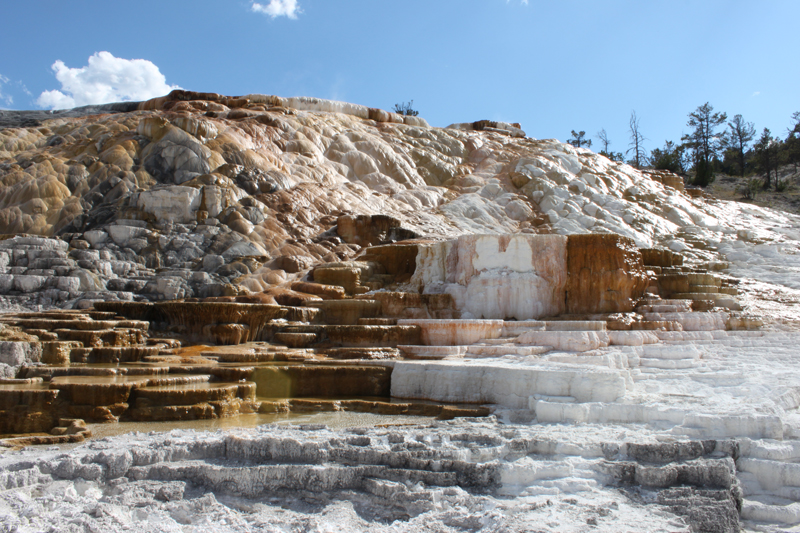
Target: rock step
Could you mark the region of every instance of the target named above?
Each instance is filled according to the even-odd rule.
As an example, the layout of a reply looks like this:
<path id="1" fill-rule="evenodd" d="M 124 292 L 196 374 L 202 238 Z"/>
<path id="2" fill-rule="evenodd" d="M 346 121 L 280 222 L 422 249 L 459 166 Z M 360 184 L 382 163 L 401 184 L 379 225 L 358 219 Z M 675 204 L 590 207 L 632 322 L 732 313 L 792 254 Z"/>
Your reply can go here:
<path id="1" fill-rule="evenodd" d="M 713 301 L 715 306 L 724 307 L 733 310 L 741 310 L 741 306 L 737 300 L 732 296 L 728 294 L 701 292 L 696 293 L 685 293 L 677 294 L 675 295 L 680 297 L 693 300 L 695 302 L 707 300 Z"/>
<path id="2" fill-rule="evenodd" d="M 318 334 L 313 332 L 306 333 L 300 332 L 288 332 L 285 331 L 276 333 L 273 337 L 274 341 L 290 348 L 306 348 L 318 341 Z"/>
<path id="3" fill-rule="evenodd" d="M 545 331 L 607 331 L 607 323 L 604 321 L 585 321 L 566 320 L 562 321 L 545 321 Z"/>
<path id="4" fill-rule="evenodd" d="M 458 346 L 472 344 L 482 339 L 500 337 L 503 331 L 504 320 L 456 319 L 398 319 L 398 327 L 418 327 L 420 332 L 420 339 L 416 342 L 405 342 L 401 344 L 413 345 L 422 344 L 430 346 Z"/>
<path id="5" fill-rule="evenodd" d="M 413 401 L 391 401 L 348 399 L 313 400 L 303 399 L 289 399 L 276 401 L 262 401 L 258 412 L 265 414 L 296 412 L 344 411 L 392 415 L 421 416 L 430 416 L 446 420 L 458 417 L 481 417 L 488 416 L 491 412 L 489 408 L 483 406 L 467 405 L 444 405 L 425 401 L 419 402 Z"/>
<path id="6" fill-rule="evenodd" d="M 106 364 L 138 362 L 145 360 L 145 358 L 159 354 L 161 348 L 158 346 L 150 346 L 137 345 L 133 346 L 114 346 L 73 349 L 70 355 L 70 361 L 74 363 Z"/>
<path id="7" fill-rule="evenodd" d="M 758 522 L 776 523 L 786 525 L 786 526 L 800 524 L 800 504 L 795 502 L 790 503 L 786 505 L 778 505 L 765 503 L 745 498 L 742 503 L 741 518 Z"/>
<path id="8" fill-rule="evenodd" d="M 503 330 L 500 337 L 515 337 L 528 330 L 537 330 L 542 331 L 546 329 L 546 322 L 542 321 L 529 320 L 525 321 L 504 321 Z"/>
<path id="9" fill-rule="evenodd" d="M 381 303 L 375 300 L 361 299 L 341 299 L 337 300 L 327 300 L 306 302 L 305 306 L 307 307 L 319 309 L 320 313 L 316 318 L 323 323 L 331 325 L 358 325 L 360 319 L 365 318 L 377 318 L 381 313 Z"/>
<path id="10" fill-rule="evenodd" d="M 358 325 L 376 325 L 380 326 L 397 325 L 397 318 L 359 318 Z"/>
<path id="11" fill-rule="evenodd" d="M 473 357 L 501 357 L 507 355 L 529 356 L 540 355 L 552 350 L 553 346 L 522 346 L 513 344 L 489 345 L 476 344 L 466 347 L 466 355 Z"/>
<path id="12" fill-rule="evenodd" d="M 437 346 L 415 345 L 401 345 L 397 348 L 403 353 L 404 358 L 411 359 L 434 360 L 463 358 L 466 352 L 466 346 Z"/>
<path id="13" fill-rule="evenodd" d="M 48 319 L 37 319 L 30 318 L 26 319 L 11 319 L 7 323 L 26 329 L 38 329 L 54 331 L 58 329 L 69 329 L 81 331 L 92 331 L 124 328 L 125 329 L 138 329 L 144 331 L 149 330 L 149 322 L 129 320 L 93 320 L 89 319 L 85 320 L 79 319 L 64 320 Z"/>
<path id="14" fill-rule="evenodd" d="M 133 395 L 135 408 L 141 408 L 159 406 L 182 406 L 193 405 L 210 402 L 229 402 L 235 399 L 248 400 L 256 400 L 256 382 L 232 383 L 202 382 L 196 381 L 179 384 L 170 384 L 163 386 L 154 386 L 150 385 L 136 388 Z"/>
<path id="15" fill-rule="evenodd" d="M 672 321 L 680 323 L 684 331 L 703 331 L 726 330 L 726 324 L 729 314 L 722 312 L 692 312 L 688 313 L 643 313 L 644 319 L 648 321 Z"/>
<path id="16" fill-rule="evenodd" d="M 640 313 L 655 313 L 678 312 L 690 312 L 691 310 L 690 305 L 640 305 L 636 307 L 636 311 Z"/>
<path id="17" fill-rule="evenodd" d="M 415 325 L 377 326 L 334 325 L 328 326 L 319 325 L 297 326 L 289 326 L 283 329 L 280 333 L 316 333 L 320 343 L 330 343 L 336 346 L 347 347 L 389 347 L 394 348 L 401 344 L 413 345 L 421 343 L 421 328 Z"/>
<path id="18" fill-rule="evenodd" d="M 691 307 L 692 302 L 691 300 L 670 298 L 672 299 L 649 298 L 645 298 L 640 301 L 639 305 L 675 305 L 680 306 Z"/>
<path id="19" fill-rule="evenodd" d="M 331 348 L 318 351 L 330 359 L 339 360 L 372 360 L 395 359 L 401 356 L 400 348 L 357 347 L 351 347 L 347 348 Z"/>
<path id="20" fill-rule="evenodd" d="M 639 322 L 635 322 L 631 324 L 631 330 L 650 331 L 656 330 L 675 331 L 682 331 L 683 327 L 680 323 L 676 321 L 654 320 L 646 320 Z"/>
<path id="21" fill-rule="evenodd" d="M 32 383 L 8 384 L 0 384 L 0 411 L 6 411 L 21 406 L 25 406 L 32 409 L 44 409 L 49 407 L 56 398 L 58 391 L 50 390 L 47 385 L 40 382 L 30 382 Z"/>
<path id="22" fill-rule="evenodd" d="M 110 376 L 66 376 L 52 377 L 48 387 L 59 390 L 59 399 L 69 402 L 74 405 L 101 406 L 109 406 L 126 404 L 121 410 L 127 409 L 127 403 L 133 388 L 145 386 L 149 383 L 150 377 L 146 376 L 135 376 L 114 375 Z"/>
<path id="23" fill-rule="evenodd" d="M 743 490 L 746 496 L 765 494 L 782 498 L 796 502 L 800 502 L 800 463 L 768 459 L 743 457 L 738 459 L 736 464 L 742 483 Z"/>
<path id="24" fill-rule="evenodd" d="M 528 331 L 519 336 L 515 341 L 516 344 L 525 345 L 547 347 L 551 347 L 556 350 L 565 351 L 585 352 L 599 348 L 608 346 L 610 341 L 608 332 L 604 331 L 593 331 L 589 330 L 579 331 L 565 330 L 567 331 Z"/>
<path id="25" fill-rule="evenodd" d="M 120 346 L 141 345 L 145 340 L 145 332 L 139 329 L 129 329 L 118 328 L 114 329 L 90 330 L 55 329 L 55 332 L 60 340 L 70 340 L 79 341 L 86 347 Z"/>
<path id="26" fill-rule="evenodd" d="M 155 338 L 151 337 L 146 340 L 147 345 L 162 345 L 166 348 L 175 349 L 180 348 L 182 344 L 179 340 L 175 339 L 167 338 Z"/>

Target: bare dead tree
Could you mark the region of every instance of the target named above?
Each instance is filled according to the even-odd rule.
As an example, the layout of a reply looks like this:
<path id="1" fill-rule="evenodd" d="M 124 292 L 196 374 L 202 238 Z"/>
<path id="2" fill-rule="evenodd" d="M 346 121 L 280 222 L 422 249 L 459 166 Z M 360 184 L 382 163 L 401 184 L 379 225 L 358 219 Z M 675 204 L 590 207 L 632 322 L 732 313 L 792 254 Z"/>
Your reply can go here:
<path id="1" fill-rule="evenodd" d="M 640 130 L 639 119 L 635 111 L 632 111 L 629 121 L 629 126 L 630 138 L 629 148 L 626 152 L 626 154 L 632 153 L 631 163 L 637 168 L 641 168 L 641 164 L 647 160 L 647 156 L 646 151 L 643 146 L 643 142 L 647 139 L 642 134 Z"/>

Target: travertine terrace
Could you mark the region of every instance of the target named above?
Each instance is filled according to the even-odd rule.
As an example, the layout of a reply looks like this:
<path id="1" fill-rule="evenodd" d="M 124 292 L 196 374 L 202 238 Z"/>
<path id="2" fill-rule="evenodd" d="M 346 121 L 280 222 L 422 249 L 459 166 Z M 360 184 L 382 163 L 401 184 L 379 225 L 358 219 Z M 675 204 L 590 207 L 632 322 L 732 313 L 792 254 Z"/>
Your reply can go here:
<path id="1" fill-rule="evenodd" d="M 702 531 L 774 530 L 800 525 L 800 372 L 796 367 L 800 320 L 800 219 L 741 203 L 716 201 L 667 172 L 643 172 L 553 140 L 530 139 L 518 125 L 481 120 L 433 129 L 424 120 L 342 102 L 258 95 L 237 96 L 175 91 L 161 99 L 49 113 L 0 112 L 0 274 L 0 430 L 9 449 L 0 456 L 0 521 L 5 529 L 36 530 L 77 520 L 90 529 L 179 530 L 225 520 L 232 531 L 268 530 L 435 531 L 611 530 Z M 390 417 L 390 425 L 334 430 L 319 426 L 265 426 L 213 434 L 180 430 L 85 441 L 100 424 L 230 419 L 287 414 Z M 28 444 L 72 445 L 85 442 L 69 454 Z M 425 416 L 428 424 L 404 427 L 403 416 Z"/>

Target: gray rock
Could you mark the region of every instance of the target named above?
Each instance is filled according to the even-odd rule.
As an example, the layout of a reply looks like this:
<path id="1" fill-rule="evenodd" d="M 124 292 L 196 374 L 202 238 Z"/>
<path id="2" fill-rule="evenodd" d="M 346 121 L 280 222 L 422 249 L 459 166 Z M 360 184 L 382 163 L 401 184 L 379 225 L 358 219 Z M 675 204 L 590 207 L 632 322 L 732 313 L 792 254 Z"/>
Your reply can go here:
<path id="1" fill-rule="evenodd" d="M 48 278 L 44 276 L 28 275 L 18 275 L 14 277 L 14 289 L 24 293 L 31 293 L 40 290 L 45 287 Z"/>
<path id="2" fill-rule="evenodd" d="M 209 254 L 204 257 L 202 261 L 202 267 L 203 271 L 208 272 L 215 272 L 219 268 L 225 264 L 225 260 L 222 255 Z M 0 280 L 3 278 L 0 276 Z"/>

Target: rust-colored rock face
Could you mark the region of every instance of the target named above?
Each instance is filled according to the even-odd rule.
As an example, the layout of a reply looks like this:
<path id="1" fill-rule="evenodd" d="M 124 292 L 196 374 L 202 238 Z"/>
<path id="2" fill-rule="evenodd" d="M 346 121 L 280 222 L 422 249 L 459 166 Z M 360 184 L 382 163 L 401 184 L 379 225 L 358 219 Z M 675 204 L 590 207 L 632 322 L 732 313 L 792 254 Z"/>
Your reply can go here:
<path id="1" fill-rule="evenodd" d="M 418 236 L 412 231 L 401 227 L 400 220 L 386 215 L 362 215 L 356 216 L 346 215 L 338 218 L 337 223 L 337 233 L 346 243 L 359 245 L 363 247 L 412 238 Z"/>
<path id="2" fill-rule="evenodd" d="M 577 314 L 626 312 L 633 310 L 635 302 L 641 297 L 648 284 L 648 279 L 642 261 L 642 256 L 631 239 L 616 235 L 581 234 L 569 236 L 567 244 L 567 265 L 568 275 L 567 284 L 566 307 L 568 313 Z"/>
<path id="3" fill-rule="evenodd" d="M 358 258 L 363 261 L 372 261 L 381 264 L 384 268 L 387 274 L 394 276 L 397 281 L 405 281 L 415 273 L 418 249 L 418 244 L 414 243 L 403 243 L 370 247 Z"/>
<path id="4" fill-rule="evenodd" d="M 679 266 L 683 264 L 683 256 L 680 254 L 664 248 L 647 248 L 643 249 L 640 249 L 644 265 L 649 266 L 654 266 L 663 268 L 668 267 Z"/>

